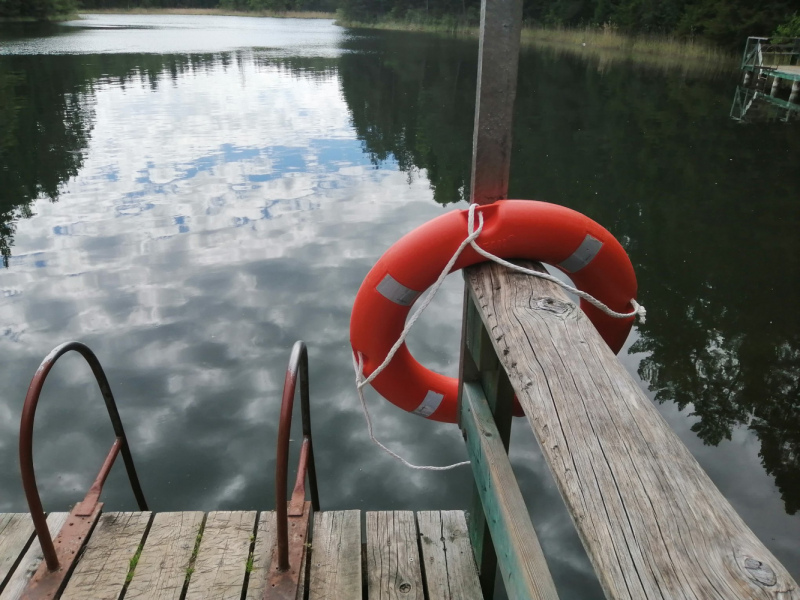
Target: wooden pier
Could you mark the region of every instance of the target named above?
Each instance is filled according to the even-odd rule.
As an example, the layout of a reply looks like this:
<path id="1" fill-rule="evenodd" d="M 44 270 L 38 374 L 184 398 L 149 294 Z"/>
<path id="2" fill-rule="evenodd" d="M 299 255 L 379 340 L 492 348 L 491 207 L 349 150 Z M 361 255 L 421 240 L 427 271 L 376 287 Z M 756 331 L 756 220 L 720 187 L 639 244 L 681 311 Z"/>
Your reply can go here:
<path id="1" fill-rule="evenodd" d="M 66 581 L 61 600 L 262 600 L 268 582 L 268 573 L 276 568 L 273 561 L 276 527 L 276 511 L 244 512 L 113 512 L 103 514 L 87 542 L 81 558 Z M 307 588 L 309 600 L 329 599 L 349 600 L 401 598 L 405 600 L 476 600 L 482 597 L 463 511 L 409 512 L 366 512 L 364 528 L 361 511 L 317 512 L 305 559 L 307 567 L 296 598 L 302 599 Z M 42 561 L 29 514 L 4 514 L 0 516 L 0 600 L 19 600 L 29 579 Z M 47 520 L 55 533 L 65 523 L 68 513 L 52 513 Z M 362 529 L 367 543 L 362 544 Z"/>
<path id="2" fill-rule="evenodd" d="M 797 583 L 736 513 L 606 345 L 584 313 L 554 284 L 490 264 L 468 269 L 460 419 L 475 480 L 475 500 L 468 519 L 462 511 L 422 512 L 367 512 L 363 523 L 361 511 L 311 512 L 304 486 L 310 448 L 304 439 L 298 478 L 288 507 L 288 558 L 286 570 L 279 569 L 279 511 L 153 513 L 149 511 L 101 513 L 102 504 L 91 511 L 96 523 L 76 549 L 74 564 L 62 566 L 66 576 L 52 595 L 35 594 L 27 582 L 46 571 L 29 514 L 0 515 L 0 600 L 36 598 L 89 599 L 305 599 L 343 599 L 444 600 L 492 598 L 495 574 L 499 571 L 510 599 L 557 599 L 557 592 L 506 453 L 514 394 L 522 405 L 607 597 L 630 600 L 681 598 L 685 600 L 800 599 Z M 46 521 L 52 534 L 70 529 L 80 504 L 71 513 L 51 513 Z M 297 368 L 290 365 L 285 406 L 290 416 Z M 305 356 L 304 347 L 298 344 L 290 364 Z M 301 390 L 307 391 L 301 370 Z"/>
<path id="3" fill-rule="evenodd" d="M 800 112 L 800 37 L 790 42 L 774 42 L 762 37 L 750 37 L 747 41 L 741 64 L 743 75 L 741 88 L 737 92 L 730 115 L 737 120 L 744 120 L 747 113 L 755 103 L 760 102 L 772 105 L 788 111 L 784 119 L 788 121 L 792 112 Z"/>

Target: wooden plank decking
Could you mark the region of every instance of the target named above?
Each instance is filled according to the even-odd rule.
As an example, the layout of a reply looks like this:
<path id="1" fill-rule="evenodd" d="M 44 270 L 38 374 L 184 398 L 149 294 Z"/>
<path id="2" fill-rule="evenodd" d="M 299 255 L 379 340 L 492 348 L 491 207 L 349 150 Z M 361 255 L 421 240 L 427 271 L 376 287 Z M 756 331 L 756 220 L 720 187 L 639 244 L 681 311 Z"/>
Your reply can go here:
<path id="1" fill-rule="evenodd" d="M 186 600 L 263 599 L 275 540 L 275 512 L 244 512 L 103 513 L 60 598 L 128 600 Z M 412 512 L 366 512 L 366 544 L 362 544 L 362 516 L 360 511 L 317 512 L 310 546 L 308 577 L 309 599 L 359 600 L 363 598 L 387 600 L 477 600 L 482 598 L 464 514 L 460 511 Z M 42 559 L 28 514 L 4 514 L 0 518 L 0 600 L 17 600 Z M 53 513 L 48 520 L 54 532 L 66 521 L 66 513 Z"/>

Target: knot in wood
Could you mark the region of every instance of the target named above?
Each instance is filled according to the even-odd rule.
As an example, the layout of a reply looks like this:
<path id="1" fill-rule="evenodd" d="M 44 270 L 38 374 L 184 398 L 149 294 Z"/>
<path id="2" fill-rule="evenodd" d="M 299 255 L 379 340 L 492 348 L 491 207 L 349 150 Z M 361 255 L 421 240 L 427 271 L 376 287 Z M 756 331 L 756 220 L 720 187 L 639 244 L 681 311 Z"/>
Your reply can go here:
<path id="1" fill-rule="evenodd" d="M 405 582 L 401 584 L 400 584 L 398 588 L 400 592 L 405 594 L 410 592 L 412 587 L 409 583 Z"/>
<path id="2" fill-rule="evenodd" d="M 777 582 L 777 577 L 773 570 L 766 564 L 751 557 L 747 557 L 744 562 L 745 569 L 747 570 L 750 577 L 765 586 L 774 586 Z"/>
<path id="3" fill-rule="evenodd" d="M 536 301 L 533 308 L 550 312 L 556 314 L 564 314 L 570 311 L 570 303 L 559 300 L 549 297 L 545 298 L 541 298 Z"/>

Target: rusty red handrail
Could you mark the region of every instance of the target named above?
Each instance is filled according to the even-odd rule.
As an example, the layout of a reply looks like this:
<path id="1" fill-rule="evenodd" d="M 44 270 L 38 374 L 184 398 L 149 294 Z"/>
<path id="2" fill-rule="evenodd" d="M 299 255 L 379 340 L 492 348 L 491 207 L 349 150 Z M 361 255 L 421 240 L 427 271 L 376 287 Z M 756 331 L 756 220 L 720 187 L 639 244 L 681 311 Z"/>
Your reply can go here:
<path id="1" fill-rule="evenodd" d="M 276 503 L 278 570 L 287 571 L 290 567 L 289 555 L 288 518 L 292 516 L 297 517 L 302 515 L 305 496 L 305 479 L 308 474 L 312 507 L 316 511 L 320 510 L 311 432 L 309 397 L 308 356 L 306 346 L 301 340 L 294 344 L 286 374 L 283 392 L 278 435 L 277 448 L 275 490 L 276 488 Z M 299 371 L 302 426 L 303 438 L 295 485 L 290 502 L 287 506 L 287 486 L 290 433 L 293 408 L 298 373 Z"/>
<path id="2" fill-rule="evenodd" d="M 24 403 L 20 424 L 19 452 L 22 481 L 30 512 L 46 563 L 48 571 L 54 572 L 60 568 L 57 554 L 47 524 L 36 482 L 32 452 L 34 419 L 40 395 L 47 376 L 58 359 L 68 351 L 75 351 L 82 355 L 89 365 L 99 385 L 116 437 L 96 479 L 83 501 L 71 511 L 78 517 L 91 515 L 95 511 L 103 485 L 117 456 L 121 453 L 132 488 L 140 510 L 149 510 L 137 476 L 125 433 L 108 380 L 95 354 L 85 345 L 79 342 L 67 342 L 56 347 L 45 358 L 32 378 Z"/>

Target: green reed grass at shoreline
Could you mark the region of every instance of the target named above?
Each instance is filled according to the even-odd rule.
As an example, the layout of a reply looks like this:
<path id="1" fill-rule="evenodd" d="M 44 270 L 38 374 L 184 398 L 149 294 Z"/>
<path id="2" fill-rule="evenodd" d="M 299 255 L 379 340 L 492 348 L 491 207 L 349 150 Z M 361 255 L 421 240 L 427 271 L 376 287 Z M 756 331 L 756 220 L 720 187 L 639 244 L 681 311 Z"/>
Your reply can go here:
<path id="1" fill-rule="evenodd" d="M 525 26 L 522 32 L 521 41 L 523 45 L 551 48 L 557 52 L 596 57 L 607 63 L 621 60 L 625 60 L 650 66 L 670 69 L 680 67 L 687 71 L 704 70 L 731 70 L 739 64 L 737 55 L 703 40 L 689 40 L 665 35 L 645 34 L 633 35 L 622 33 L 613 27 L 553 28 Z M 427 32 L 469 38 L 478 36 L 480 28 L 454 19 L 433 20 L 417 19 L 395 20 L 381 20 L 372 23 L 354 22 L 339 18 L 336 23 L 342 26 L 392 30 Z"/>
<path id="2" fill-rule="evenodd" d="M 81 14 L 123 14 L 146 15 L 199 15 L 222 16 L 266 17 L 275 18 L 333 19 L 337 15 L 333 13 L 314 11 L 286 11 L 282 12 L 272 11 L 241 11 L 218 8 L 199 9 L 185 8 L 131 8 L 129 9 L 94 9 L 81 11 Z"/>
<path id="3" fill-rule="evenodd" d="M 628 35 L 620 32 L 613 27 L 557 28 L 538 28 L 525 28 L 522 35 L 523 41 L 546 44 L 559 44 L 584 48 L 588 47 L 600 50 L 619 51 L 640 54 L 671 56 L 687 60 L 717 63 L 731 61 L 736 61 L 736 57 L 730 52 L 703 40 L 692 40 L 663 35 L 649 34 Z"/>
<path id="4" fill-rule="evenodd" d="M 730 52 L 703 40 L 689 40 L 665 35 L 647 34 L 632 35 L 623 33 L 609 25 L 602 27 L 589 26 L 576 28 L 525 26 L 522 32 L 522 45 L 546 48 L 558 52 L 597 58 L 604 64 L 623 60 L 649 67 L 668 69 L 681 69 L 688 72 L 733 70 L 738 63 L 738 57 Z M 332 13 L 310 12 L 239 11 L 222 9 L 134 8 L 130 9 L 94 9 L 83 14 L 211 15 L 286 18 L 338 18 L 336 24 L 347 27 L 422 32 L 468 38 L 478 37 L 479 28 L 457 17 L 449 16 L 434 19 L 426 16 L 420 11 L 410 11 L 405 19 L 383 19 L 373 22 L 350 21 Z"/>

